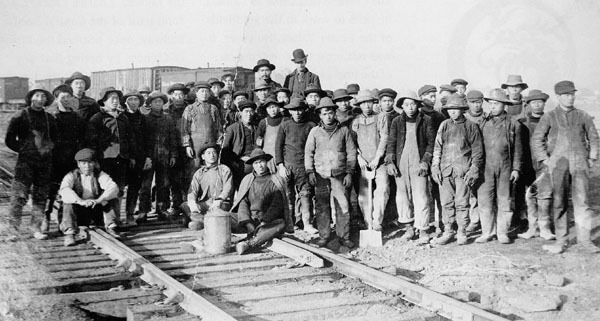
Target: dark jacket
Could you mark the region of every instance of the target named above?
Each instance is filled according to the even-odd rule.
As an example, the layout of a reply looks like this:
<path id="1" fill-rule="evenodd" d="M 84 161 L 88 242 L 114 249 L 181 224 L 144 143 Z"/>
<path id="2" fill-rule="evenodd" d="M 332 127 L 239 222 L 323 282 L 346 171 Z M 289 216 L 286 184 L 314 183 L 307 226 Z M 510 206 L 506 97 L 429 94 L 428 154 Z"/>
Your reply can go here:
<path id="1" fill-rule="evenodd" d="M 501 115 L 496 117 L 503 122 L 503 126 L 494 126 L 493 123 L 492 116 L 488 115 L 484 120 L 480 126 L 483 135 L 484 141 L 485 154 L 487 159 L 499 159 L 505 155 L 498 155 L 499 151 L 490 150 L 490 146 L 485 144 L 488 139 L 495 139 L 495 137 L 486 137 L 486 126 L 493 126 L 498 135 L 505 135 L 505 138 L 508 143 L 509 147 L 508 151 L 509 155 L 506 155 L 511 163 L 511 170 L 522 172 L 523 156 L 521 129 L 522 125 L 505 112 Z M 489 165 L 491 162 L 487 160 L 486 165 Z"/>
<path id="2" fill-rule="evenodd" d="M 442 113 L 433 109 L 432 107 L 427 106 L 423 106 L 420 108 L 420 112 L 430 117 L 431 118 L 431 122 L 434 132 L 438 132 L 437 131 L 442 122 L 448 118 Z"/>
<path id="3" fill-rule="evenodd" d="M 85 121 L 89 121 L 96 113 L 100 112 L 100 107 L 97 102 L 93 99 L 83 94 L 82 98 L 78 98 L 79 102 L 79 106 L 77 110 L 76 111 L 79 116 Z"/>
<path id="4" fill-rule="evenodd" d="M 144 131 L 145 135 L 144 146 L 145 156 L 150 158 L 154 162 L 159 162 L 164 165 L 168 164 L 169 158 L 177 158 L 178 154 L 179 137 L 177 131 L 174 120 L 167 114 L 155 115 L 152 111 L 149 115 L 144 115 Z"/>
<path id="5" fill-rule="evenodd" d="M 26 108 L 16 113 L 10 121 L 6 134 L 5 139 L 6 146 L 19 154 L 19 160 L 32 161 L 38 161 L 43 157 L 51 157 L 52 146 L 56 140 L 56 128 L 55 119 L 49 114 L 44 111 L 35 111 L 29 107 Z M 41 141 L 43 145 L 41 149 L 36 146 L 34 130 L 38 132 L 44 139 Z M 45 148 L 49 148 L 48 153 L 44 152 Z"/>
<path id="6" fill-rule="evenodd" d="M 222 157 L 225 163 L 229 165 L 239 161 L 242 156 L 247 152 L 245 149 L 246 144 L 245 139 L 244 130 L 244 126 L 242 122 L 238 121 L 227 128 L 224 136 L 222 152 Z M 256 137 L 256 126 L 251 126 L 253 129 Z"/>
<path id="7" fill-rule="evenodd" d="M 131 113 L 127 112 L 126 114 L 129 120 L 131 128 L 134 134 L 135 144 L 139 148 L 136 148 L 136 152 L 135 156 L 136 162 L 143 162 L 147 156 L 145 148 L 142 147 L 145 146 L 146 135 L 149 133 L 145 128 L 145 117 L 138 109 L 135 113 Z"/>
<path id="8" fill-rule="evenodd" d="M 88 146 L 86 139 L 86 135 L 88 128 L 88 124 L 75 112 L 62 112 L 58 111 L 54 116 L 56 123 L 57 132 L 56 139 L 54 146 L 54 160 L 55 168 L 69 164 L 74 166 L 75 162 L 74 157 L 77 152 L 81 149 Z"/>
<path id="9" fill-rule="evenodd" d="M 250 83 L 252 84 L 249 84 L 246 90 L 246 91 L 248 95 L 248 100 L 253 102 L 258 103 L 258 99 L 255 95 L 254 91 L 255 85 L 255 83 Z M 266 83 L 268 83 L 270 87 L 269 91 L 267 95 L 268 96 L 272 95 L 275 90 L 279 88 L 282 88 L 281 84 L 278 83 L 272 80 L 270 80 Z"/>
<path id="10" fill-rule="evenodd" d="M 306 121 L 298 123 L 291 119 L 280 125 L 275 145 L 275 160 L 276 164 L 284 163 L 286 165 L 290 165 L 304 168 L 304 159 L 305 147 L 308 136 L 312 128 L 316 127 L 315 123 L 311 121 Z"/>
<path id="11" fill-rule="evenodd" d="M 484 160 L 483 143 L 481 132 L 478 126 L 464 117 L 462 117 L 456 121 L 448 119 L 441 124 L 436 137 L 433 156 L 432 167 L 439 167 L 444 178 L 454 175 L 458 177 L 463 177 L 468 170 L 478 173 L 482 170 Z"/>
<path id="12" fill-rule="evenodd" d="M 297 95 L 304 98 L 304 92 L 307 86 L 310 84 L 317 86 L 320 90 L 321 86 L 319 76 L 311 72 L 306 68 L 305 72 L 303 72 L 303 81 L 301 82 L 299 81 L 298 70 L 295 70 L 291 73 L 286 76 L 284 82 L 283 87 L 289 89 L 293 95 Z"/>
<path id="13" fill-rule="evenodd" d="M 88 134 L 90 145 L 97 151 L 100 158 L 102 158 L 103 152 L 114 143 L 119 143 L 119 156 L 126 159 L 133 159 L 138 153 L 136 149 L 143 146 L 136 146 L 135 135 L 130 125 L 129 118 L 122 112 L 115 118 L 102 110 L 90 119 L 90 124 L 88 128 Z"/>
<path id="14" fill-rule="evenodd" d="M 435 139 L 435 131 L 433 130 L 432 121 L 430 117 L 419 112 L 416 116 L 416 123 L 417 143 L 420 157 L 420 161 L 429 164 L 431 163 Z M 392 121 L 388 138 L 390 139 L 386 149 L 386 163 L 395 163 L 399 168 L 400 164 L 400 160 L 404 147 L 406 136 L 406 114 L 401 114 Z"/>

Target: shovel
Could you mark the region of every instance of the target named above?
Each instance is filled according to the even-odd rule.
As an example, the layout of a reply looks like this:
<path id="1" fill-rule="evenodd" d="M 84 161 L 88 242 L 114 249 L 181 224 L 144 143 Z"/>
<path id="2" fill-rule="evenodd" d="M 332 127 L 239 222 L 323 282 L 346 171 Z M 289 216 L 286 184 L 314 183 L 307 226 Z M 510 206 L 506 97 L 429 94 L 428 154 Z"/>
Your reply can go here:
<path id="1" fill-rule="evenodd" d="M 381 231 L 376 231 L 372 229 L 373 223 L 372 225 L 373 199 L 373 181 L 375 177 L 375 170 L 366 169 L 365 174 L 368 181 L 369 201 L 369 208 L 371 211 L 370 215 L 365 212 L 368 226 L 367 230 L 361 230 L 359 236 L 359 247 L 381 247 L 383 244 Z"/>

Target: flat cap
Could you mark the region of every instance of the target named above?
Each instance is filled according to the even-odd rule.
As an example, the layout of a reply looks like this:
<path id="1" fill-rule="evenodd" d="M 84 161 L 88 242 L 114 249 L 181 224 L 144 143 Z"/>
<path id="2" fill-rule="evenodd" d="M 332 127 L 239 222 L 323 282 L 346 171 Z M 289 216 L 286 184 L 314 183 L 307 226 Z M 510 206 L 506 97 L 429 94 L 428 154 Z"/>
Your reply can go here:
<path id="1" fill-rule="evenodd" d="M 473 101 L 482 100 L 483 98 L 484 97 L 482 92 L 478 90 L 471 90 L 467 93 L 466 97 L 468 101 Z"/>
<path id="2" fill-rule="evenodd" d="M 74 157 L 76 161 L 89 161 L 96 160 L 96 154 L 94 150 L 89 148 L 85 148 L 80 150 L 75 154 L 75 157 Z"/>
<path id="3" fill-rule="evenodd" d="M 420 88 L 419 89 L 417 93 L 419 97 L 423 95 L 424 94 L 431 92 L 437 92 L 437 90 L 435 86 L 431 85 L 425 85 Z"/>
<path id="4" fill-rule="evenodd" d="M 444 103 L 443 109 L 468 109 L 468 107 L 467 102 L 464 95 L 462 95 L 455 93 L 456 94 L 451 94 L 447 99 L 447 101 L 445 105 Z"/>
<path id="5" fill-rule="evenodd" d="M 174 91 L 178 90 L 182 91 L 184 95 L 188 94 L 190 89 L 183 84 L 181 83 L 176 83 L 168 87 L 167 94 L 171 95 Z"/>
<path id="6" fill-rule="evenodd" d="M 440 94 L 443 91 L 447 91 L 451 93 L 456 93 L 457 91 L 457 90 L 454 86 L 447 84 L 442 84 L 444 85 L 440 85 Z"/>
<path id="7" fill-rule="evenodd" d="M 555 93 L 559 95 L 569 93 L 571 93 L 577 90 L 574 85 L 573 81 L 564 80 L 555 84 Z"/>
<path id="8" fill-rule="evenodd" d="M 397 92 L 394 90 L 390 88 L 384 88 L 380 90 L 379 91 L 378 98 L 380 99 L 383 97 L 390 97 L 394 100 L 397 96 Z"/>
<path id="9" fill-rule="evenodd" d="M 245 101 L 240 103 L 239 102 L 238 108 L 240 112 L 247 108 L 250 108 L 254 110 L 258 107 L 257 106 L 254 102 L 250 101 Z"/>
<path id="10" fill-rule="evenodd" d="M 206 81 L 199 81 L 194 84 L 194 88 L 196 88 L 201 89 L 199 88 L 211 89 L 211 85 Z"/>
<path id="11" fill-rule="evenodd" d="M 450 84 L 450 85 L 454 86 L 458 84 L 465 85 L 465 86 L 469 84 L 468 83 L 467 81 L 463 79 L 457 78 L 458 79 L 453 79 Z"/>
<path id="12" fill-rule="evenodd" d="M 360 90 L 360 86 L 357 84 L 349 84 L 346 89 L 348 94 L 350 95 L 357 94 Z"/>

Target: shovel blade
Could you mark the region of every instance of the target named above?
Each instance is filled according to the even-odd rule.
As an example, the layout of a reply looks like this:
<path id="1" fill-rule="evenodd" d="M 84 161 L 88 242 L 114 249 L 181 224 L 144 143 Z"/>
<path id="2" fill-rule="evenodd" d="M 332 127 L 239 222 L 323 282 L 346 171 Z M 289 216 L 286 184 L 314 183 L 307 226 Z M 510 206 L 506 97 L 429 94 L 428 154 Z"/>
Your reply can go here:
<path id="1" fill-rule="evenodd" d="M 359 247 L 379 247 L 383 246 L 382 233 L 381 231 L 377 231 L 368 229 L 370 230 L 361 230 L 359 236 Z"/>

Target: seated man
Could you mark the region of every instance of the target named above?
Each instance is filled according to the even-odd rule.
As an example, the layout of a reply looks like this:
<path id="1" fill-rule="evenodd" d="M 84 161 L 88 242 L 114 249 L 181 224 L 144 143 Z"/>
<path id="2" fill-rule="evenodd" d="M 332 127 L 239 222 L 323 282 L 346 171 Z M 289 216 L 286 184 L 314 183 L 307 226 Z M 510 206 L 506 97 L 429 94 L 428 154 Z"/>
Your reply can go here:
<path id="1" fill-rule="evenodd" d="M 60 229 L 65 235 L 64 246 L 70 246 L 75 245 L 75 235 L 78 231 L 78 226 L 88 226 L 92 220 L 96 224 L 100 224 L 103 220 L 107 232 L 115 237 L 119 238 L 119 234 L 115 230 L 116 226 L 116 218 L 113 207 L 119 192 L 119 188 L 109 175 L 99 169 L 95 152 L 91 149 L 85 148 L 76 153 L 75 158 L 78 168 L 70 172 L 63 178 L 59 192 L 63 202 L 63 218 L 60 224 Z"/>
<path id="2" fill-rule="evenodd" d="M 251 248 L 257 247 L 282 234 L 285 230 L 293 232 L 293 226 L 288 206 L 284 180 L 276 174 L 271 174 L 266 163 L 273 157 L 260 149 L 254 149 L 246 163 L 252 165 L 253 172 L 245 176 L 241 183 L 237 198 L 232 209 L 237 209 L 239 227 L 245 227 L 248 233 L 247 240 L 237 243 L 236 248 L 237 253 L 241 255 Z"/>
<path id="3" fill-rule="evenodd" d="M 220 147 L 216 144 L 208 144 L 198 150 L 198 154 L 205 163 L 197 170 L 193 176 L 187 196 L 187 202 L 182 204 L 182 210 L 185 215 L 186 220 L 191 220 L 187 226 L 193 230 L 201 230 L 204 226 L 204 215 L 212 208 L 220 208 L 227 211 L 230 207 L 233 193 L 232 176 L 230 169 L 226 166 L 218 163 Z"/>

